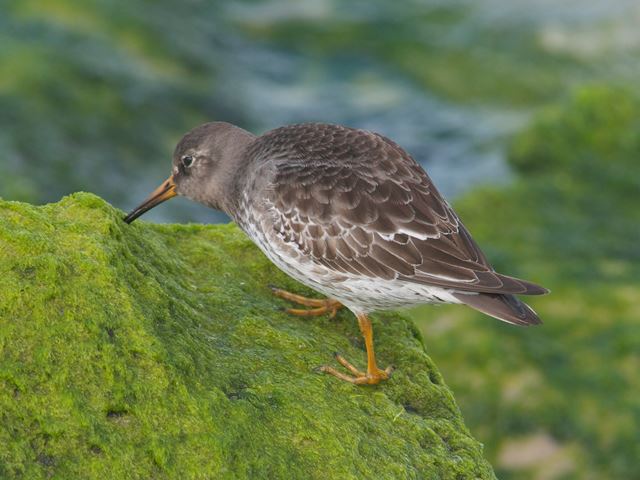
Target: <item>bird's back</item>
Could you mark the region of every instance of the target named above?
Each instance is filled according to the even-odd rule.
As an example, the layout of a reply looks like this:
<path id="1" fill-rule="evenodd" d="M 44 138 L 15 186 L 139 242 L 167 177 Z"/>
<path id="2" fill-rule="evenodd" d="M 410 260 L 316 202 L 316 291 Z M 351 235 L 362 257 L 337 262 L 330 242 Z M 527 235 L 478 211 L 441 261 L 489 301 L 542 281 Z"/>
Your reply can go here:
<path id="1" fill-rule="evenodd" d="M 278 128 L 258 137 L 247 150 L 247 164 L 252 164 L 251 174 L 241 178 L 242 190 L 254 192 L 251 196 L 245 195 L 243 211 L 256 213 L 239 222 L 276 264 L 302 270 L 290 274 L 304 282 L 310 276 L 318 276 L 311 286 L 339 299 L 341 290 L 350 302 L 359 296 L 352 290 L 369 288 L 368 302 L 375 296 L 383 298 L 378 308 L 408 305 L 408 291 L 417 304 L 442 301 L 474 304 L 465 301 L 465 294 L 485 294 L 500 295 L 545 293 L 544 289 L 533 284 L 496 273 L 453 210 L 439 193 L 426 173 L 409 154 L 392 141 L 376 133 L 329 124 L 300 124 Z M 477 302 L 488 312 L 494 302 Z"/>

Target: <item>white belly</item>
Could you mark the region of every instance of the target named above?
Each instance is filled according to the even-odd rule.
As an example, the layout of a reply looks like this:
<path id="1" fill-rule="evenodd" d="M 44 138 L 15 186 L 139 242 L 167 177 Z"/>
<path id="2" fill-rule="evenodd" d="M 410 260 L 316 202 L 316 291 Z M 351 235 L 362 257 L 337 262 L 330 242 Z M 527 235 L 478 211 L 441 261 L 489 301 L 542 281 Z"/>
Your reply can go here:
<path id="1" fill-rule="evenodd" d="M 369 277 L 349 275 L 336 272 L 314 262 L 291 246 L 283 243 L 275 235 L 268 240 L 264 233 L 250 223 L 244 223 L 245 230 L 248 235 L 272 262 L 291 277 L 330 298 L 336 299 L 353 311 L 366 313 L 377 310 L 393 309 L 423 304 L 462 303 L 451 295 L 451 290 L 438 287 L 398 280 L 387 280 Z"/>

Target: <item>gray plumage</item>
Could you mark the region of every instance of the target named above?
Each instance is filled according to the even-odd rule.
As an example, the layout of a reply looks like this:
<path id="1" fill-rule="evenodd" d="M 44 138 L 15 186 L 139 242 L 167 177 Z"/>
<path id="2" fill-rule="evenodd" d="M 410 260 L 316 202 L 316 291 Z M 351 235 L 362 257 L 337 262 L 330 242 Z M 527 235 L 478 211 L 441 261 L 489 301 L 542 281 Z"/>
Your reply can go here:
<path id="1" fill-rule="evenodd" d="M 329 124 L 304 124 L 281 127 L 258 137 L 228 124 L 216 122 L 199 127 L 185 136 L 174 153 L 174 174 L 177 192 L 226 212 L 238 223 L 274 263 L 298 280 L 360 312 L 425 303 L 464 303 L 480 311 L 510 323 L 525 325 L 541 323 L 534 311 L 513 295 L 541 295 L 547 292 L 543 287 L 496 272 L 451 207 L 440 194 L 426 173 L 409 154 L 392 141 L 376 133 Z M 186 168 L 181 161 L 187 155 L 195 156 L 196 164 Z"/>

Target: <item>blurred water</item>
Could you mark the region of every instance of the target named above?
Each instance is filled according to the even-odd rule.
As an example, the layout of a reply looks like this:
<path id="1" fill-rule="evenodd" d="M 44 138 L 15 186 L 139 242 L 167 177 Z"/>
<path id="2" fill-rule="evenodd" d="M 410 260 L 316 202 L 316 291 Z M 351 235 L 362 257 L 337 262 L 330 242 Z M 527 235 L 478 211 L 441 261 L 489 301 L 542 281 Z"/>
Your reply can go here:
<path id="1" fill-rule="evenodd" d="M 532 112 L 531 108 L 511 108 L 486 102 L 467 104 L 447 100 L 420 85 L 381 59 L 354 53 L 348 46 L 338 55 L 319 55 L 312 51 L 255 44 L 241 35 L 230 35 L 225 38 L 222 59 L 225 67 L 218 78 L 218 88 L 251 119 L 256 134 L 287 124 L 311 121 L 337 123 L 379 132 L 398 142 L 423 165 L 445 196 L 453 198 L 480 184 L 508 182 L 511 173 L 505 161 L 506 139 L 525 125 Z M 640 30 L 635 27 L 640 19 L 640 3 L 635 0 L 614 0 L 610 2 L 575 0 L 559 3 L 551 0 L 521 1 L 489 0 L 475 1 L 409 2 L 401 9 L 391 2 L 341 2 L 329 0 L 298 1 L 274 0 L 269 2 L 228 4 L 224 16 L 241 23 L 273 27 L 279 23 L 296 21 L 334 23 L 347 21 L 379 23 L 388 18 L 404 18 L 407 22 L 423 13 L 445 6 L 453 10 L 462 9 L 467 13 L 456 21 L 455 28 L 444 31 L 438 41 L 444 44 L 471 44 L 478 31 L 485 29 L 529 29 L 543 49 L 583 58 L 587 49 L 594 56 L 614 50 L 623 56 L 640 44 Z M 616 65 L 621 69 L 626 68 L 624 58 Z M 580 31 L 582 39 L 578 42 L 571 41 Z M 587 38 L 592 47 L 585 47 Z"/>
<path id="2" fill-rule="evenodd" d="M 505 161 L 506 139 L 525 124 L 535 109 L 580 84 L 603 80 L 634 85 L 640 71 L 640 3 L 636 0 L 569 0 L 561 3 L 549 0 L 410 0 L 401 3 L 384 0 L 280 0 L 233 2 L 175 2 L 160 0 L 150 9 L 138 2 L 90 2 L 80 6 L 70 0 L 57 0 L 41 4 L 31 1 L 12 3 L 0 20 L 0 63 L 6 70 L 0 81 L 0 196 L 45 202 L 79 189 L 96 192 L 122 208 L 131 208 L 168 174 L 172 146 L 183 132 L 206 120 L 228 120 L 258 133 L 286 124 L 313 121 L 337 123 L 377 131 L 400 143 L 423 165 L 446 196 L 452 198 L 481 183 L 509 181 L 509 170 Z M 218 221 L 223 217 L 179 199 L 148 214 L 155 221 Z"/>
<path id="3" fill-rule="evenodd" d="M 231 51 L 234 61 L 227 63 L 234 65 L 223 73 L 222 83 L 228 86 L 230 95 L 237 95 L 244 103 L 244 110 L 256 123 L 256 131 L 261 132 L 287 124 L 312 121 L 336 123 L 379 132 L 399 143 L 427 168 L 445 194 L 453 196 L 478 183 L 502 181 L 507 178 L 508 172 L 503 160 L 504 145 L 500 140 L 520 126 L 526 117 L 520 112 L 510 112 L 494 108 L 465 107 L 443 100 L 416 86 L 384 65 L 355 59 L 345 59 L 335 62 L 312 59 L 301 55 L 254 48 L 248 44 Z"/>

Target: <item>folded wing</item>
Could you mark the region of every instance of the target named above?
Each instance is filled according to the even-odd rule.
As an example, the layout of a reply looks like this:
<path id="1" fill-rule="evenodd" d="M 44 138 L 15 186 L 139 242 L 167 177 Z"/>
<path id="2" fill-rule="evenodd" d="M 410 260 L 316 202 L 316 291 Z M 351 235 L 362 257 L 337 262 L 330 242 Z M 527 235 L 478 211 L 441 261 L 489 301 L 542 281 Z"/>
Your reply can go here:
<path id="1" fill-rule="evenodd" d="M 264 152 L 265 160 L 273 163 L 273 178 L 267 191 L 266 206 L 271 212 L 272 228 L 282 240 L 292 245 L 315 262 L 340 273 L 433 285 L 465 292 L 536 295 L 548 292 L 543 287 L 495 272 L 450 205 L 444 200 L 422 168 L 400 147 L 388 139 L 374 133 L 330 125 L 308 124 L 279 129 L 270 133 L 283 141 L 271 140 L 269 150 Z"/>

